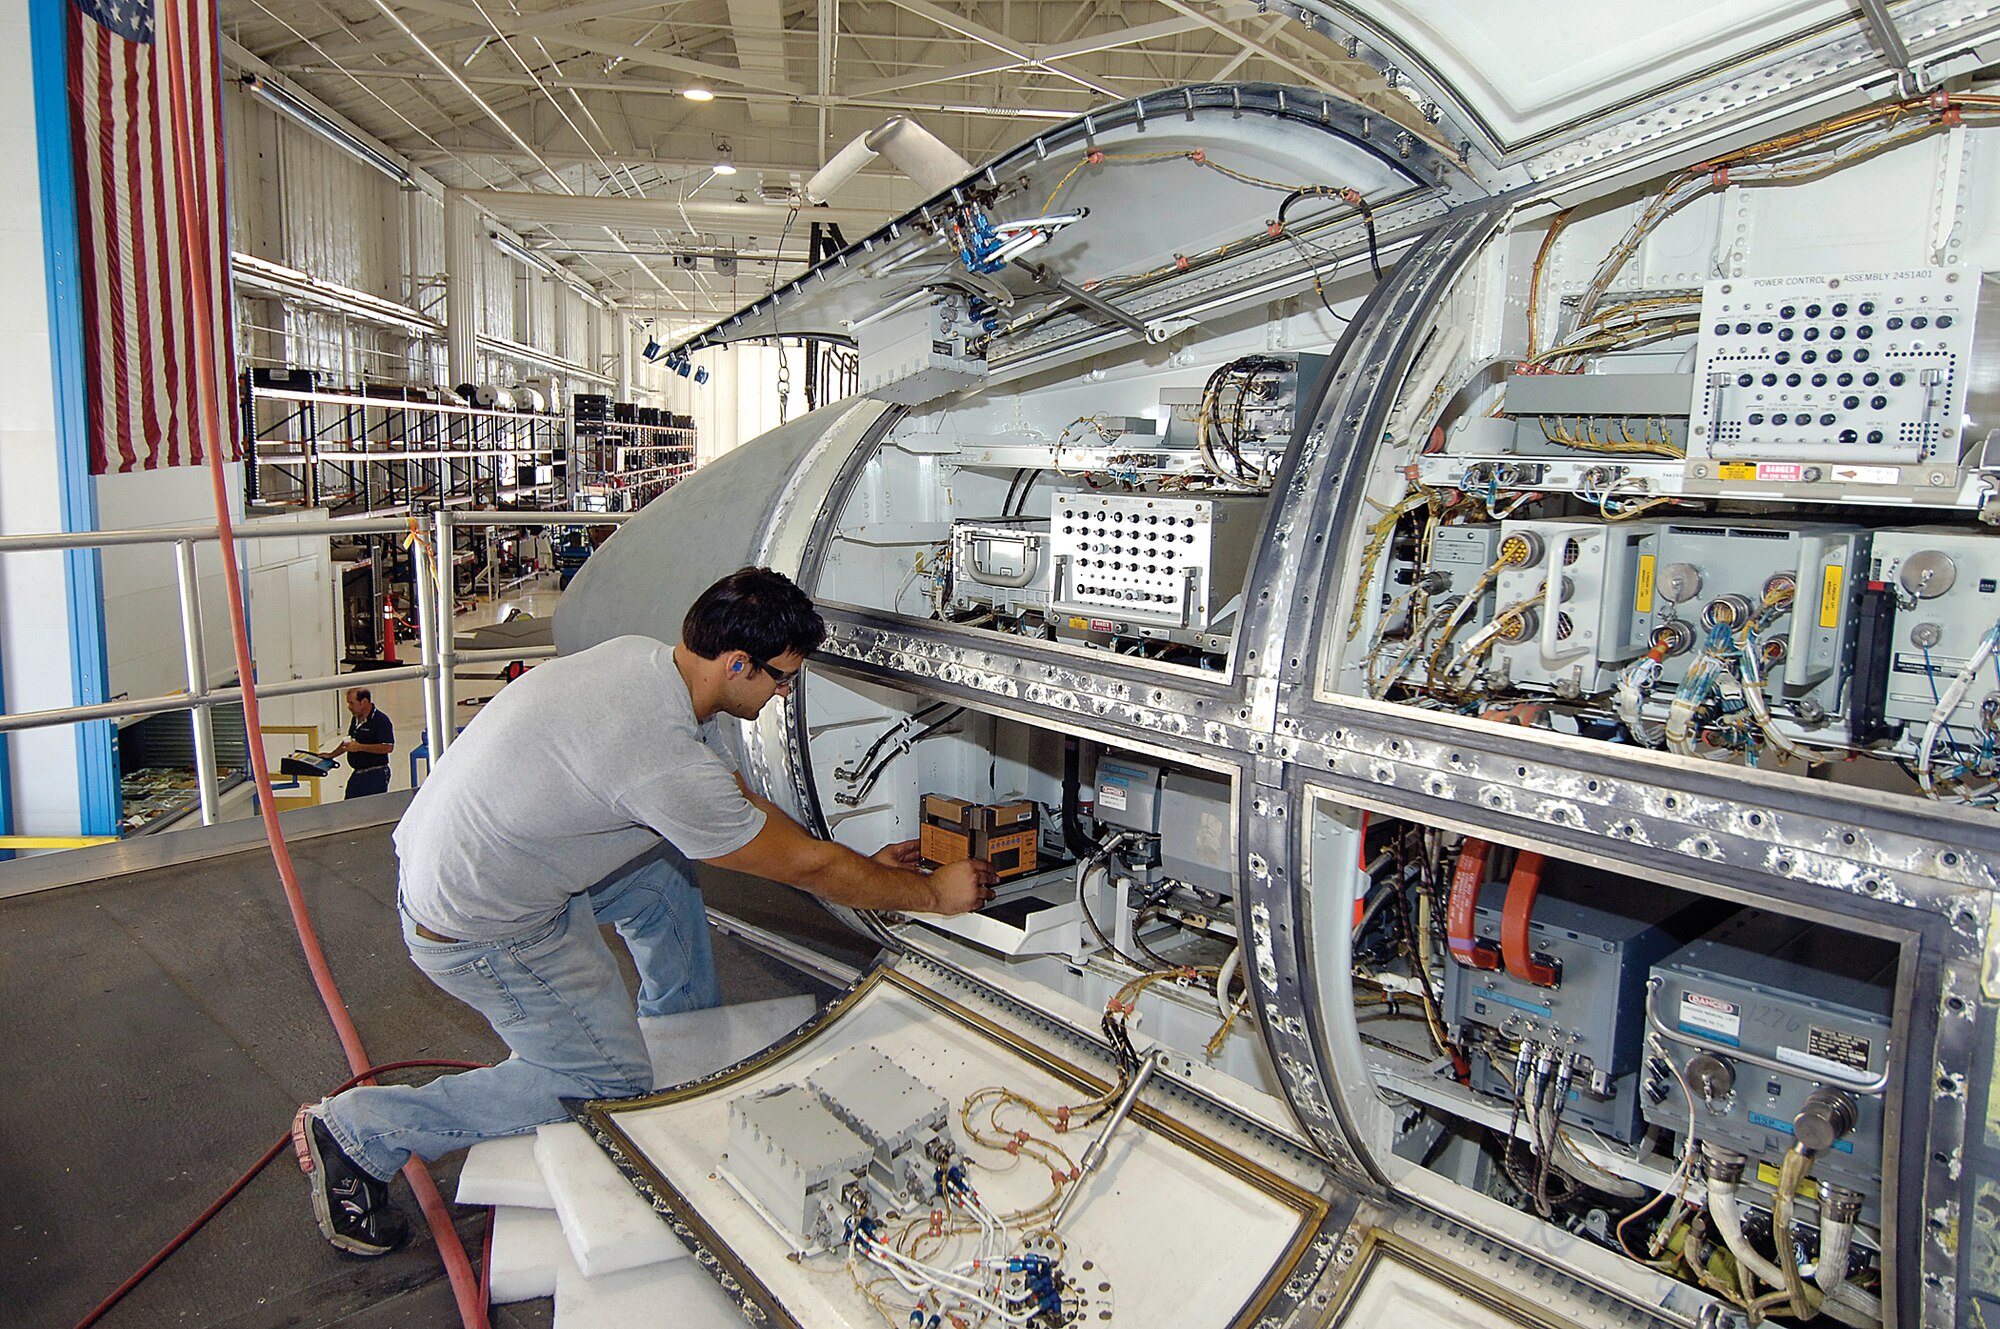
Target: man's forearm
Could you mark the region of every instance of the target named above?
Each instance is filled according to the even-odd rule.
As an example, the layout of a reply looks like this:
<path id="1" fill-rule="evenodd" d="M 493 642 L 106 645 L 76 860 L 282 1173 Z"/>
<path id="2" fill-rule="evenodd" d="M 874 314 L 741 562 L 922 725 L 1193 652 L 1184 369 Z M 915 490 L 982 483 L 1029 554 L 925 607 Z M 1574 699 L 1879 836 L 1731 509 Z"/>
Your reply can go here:
<path id="1" fill-rule="evenodd" d="M 786 838 L 795 849 L 781 876 L 766 868 L 764 872 L 832 903 L 858 909 L 927 911 L 935 906 L 935 892 L 926 874 L 882 864 L 834 842 L 814 838 L 797 821 L 768 800 L 745 788 L 745 796 L 770 819 L 778 819 L 794 833 Z"/>

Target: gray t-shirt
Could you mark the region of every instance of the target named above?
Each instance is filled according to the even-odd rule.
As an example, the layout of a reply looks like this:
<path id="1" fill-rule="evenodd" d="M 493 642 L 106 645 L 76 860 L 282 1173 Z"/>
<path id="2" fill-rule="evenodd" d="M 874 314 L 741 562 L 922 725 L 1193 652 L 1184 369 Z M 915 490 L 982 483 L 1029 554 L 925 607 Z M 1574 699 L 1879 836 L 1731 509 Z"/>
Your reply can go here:
<path id="1" fill-rule="evenodd" d="M 504 688 L 465 729 L 425 780 L 395 832 L 402 904 L 416 921 L 445 936 L 469 940 L 505 939 L 556 916 L 571 898 L 658 847 L 661 836 L 692 860 L 720 857 L 744 846 L 762 829 L 765 814 L 745 798 L 711 728 L 697 724 L 690 695 L 666 644 L 647 637 L 625 636 L 538 666 Z"/>

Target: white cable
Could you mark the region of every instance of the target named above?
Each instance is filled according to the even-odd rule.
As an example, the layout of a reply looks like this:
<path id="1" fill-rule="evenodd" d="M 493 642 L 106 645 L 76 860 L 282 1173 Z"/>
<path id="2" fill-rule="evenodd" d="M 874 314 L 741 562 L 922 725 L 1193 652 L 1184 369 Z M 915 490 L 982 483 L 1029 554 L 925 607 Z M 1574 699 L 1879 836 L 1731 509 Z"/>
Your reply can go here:
<path id="1" fill-rule="evenodd" d="M 1920 784 L 1926 795 L 1935 795 L 1931 764 L 1938 733 L 1962 701 L 1979 672 L 2000 646 L 2000 622 L 1996 622 L 1983 637 L 1978 648 L 1938 701 L 1930 717 L 1919 747 L 1917 766 Z"/>
<path id="2" fill-rule="evenodd" d="M 1219 1011 L 1223 1020 L 1230 1020 L 1234 1014 L 1228 996 L 1228 990 L 1242 959 L 1242 948 L 1240 942 L 1231 952 L 1220 968 L 1217 977 L 1214 990 Z"/>

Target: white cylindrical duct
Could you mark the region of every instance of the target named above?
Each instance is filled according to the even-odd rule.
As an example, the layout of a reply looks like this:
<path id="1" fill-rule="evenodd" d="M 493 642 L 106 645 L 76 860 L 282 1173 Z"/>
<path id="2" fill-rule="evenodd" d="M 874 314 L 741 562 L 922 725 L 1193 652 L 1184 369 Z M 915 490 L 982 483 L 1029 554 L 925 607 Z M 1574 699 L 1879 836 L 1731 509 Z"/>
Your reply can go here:
<path id="1" fill-rule="evenodd" d="M 480 233 L 477 212 L 460 190 L 446 190 L 444 206 L 445 254 L 445 311 L 448 385 L 454 387 L 477 380 L 476 342 L 480 321 Z"/>

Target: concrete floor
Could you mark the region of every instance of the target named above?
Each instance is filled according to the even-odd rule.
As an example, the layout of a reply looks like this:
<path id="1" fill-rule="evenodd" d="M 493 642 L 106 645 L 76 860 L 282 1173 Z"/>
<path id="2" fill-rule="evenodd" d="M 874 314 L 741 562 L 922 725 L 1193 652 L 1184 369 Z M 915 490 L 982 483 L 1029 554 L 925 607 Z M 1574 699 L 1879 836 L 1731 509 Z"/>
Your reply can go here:
<path id="1" fill-rule="evenodd" d="M 340 1082 L 349 1072 L 307 974 L 268 855 L 257 850 L 0 900 L 0 1006 L 10 1017 L 0 1059 L 0 1322 L 25 1329 L 74 1324 L 285 1132 L 295 1106 Z M 104 1321 L 108 1325 L 376 1329 L 456 1323 L 450 1292 L 404 1185 L 393 1189 L 420 1234 L 401 1252 L 369 1262 L 337 1254 L 316 1233 L 300 1173 L 286 1155 Z M 494 1058 L 504 1050 L 480 1018 L 431 987 L 406 960 L 394 916 L 389 824 L 298 841 L 293 850 L 323 945 L 372 1058 Z M 703 879 L 709 903 L 860 964 L 870 950 L 797 892 L 725 873 Z M 715 948 L 725 1002 L 826 989 L 757 952 L 718 936 Z M 497 1309 L 492 1322 L 503 1329 L 550 1324 L 549 1302 Z M 457 1210 L 459 1230 L 476 1259 L 486 1220 L 483 1210 Z M 455 1189 L 457 1157 L 432 1167 L 447 1200 Z"/>

